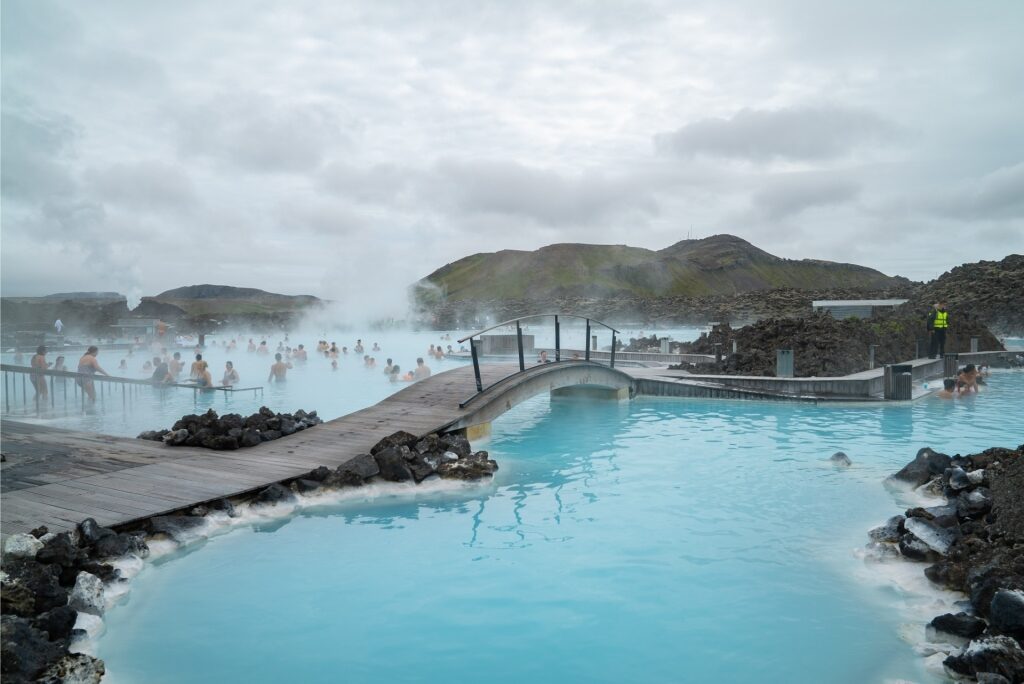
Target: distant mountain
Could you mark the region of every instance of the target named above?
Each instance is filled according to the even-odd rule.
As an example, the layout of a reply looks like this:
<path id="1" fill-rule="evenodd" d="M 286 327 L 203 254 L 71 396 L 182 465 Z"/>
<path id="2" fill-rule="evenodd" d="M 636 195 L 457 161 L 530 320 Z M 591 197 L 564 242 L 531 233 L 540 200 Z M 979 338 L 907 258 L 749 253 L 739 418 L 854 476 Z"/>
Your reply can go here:
<path id="1" fill-rule="evenodd" d="M 138 307 L 132 312 L 136 315 L 173 316 L 177 310 L 189 316 L 228 316 L 242 314 L 264 314 L 284 312 L 294 312 L 321 304 L 320 298 L 308 295 L 284 295 L 253 288 L 244 288 L 222 285 L 201 284 L 171 289 L 152 297 L 143 297 Z"/>
<path id="2" fill-rule="evenodd" d="M 698 240 L 684 240 L 659 251 L 616 245 L 557 244 L 530 251 L 506 250 L 469 256 L 436 270 L 413 287 L 421 304 L 444 300 L 548 299 L 555 297 L 645 297 L 726 295 L 779 288 L 811 289 L 852 288 L 876 291 L 909 284 L 906 278 L 888 276 L 876 270 L 856 265 L 809 259 L 793 260 L 776 257 L 735 236 L 718 235 Z"/>
<path id="3" fill-rule="evenodd" d="M 74 301 L 85 300 L 112 301 L 125 300 L 126 296 L 116 292 L 72 292 L 68 293 L 57 293 L 43 296 L 43 299 L 58 300 L 70 300 Z"/>

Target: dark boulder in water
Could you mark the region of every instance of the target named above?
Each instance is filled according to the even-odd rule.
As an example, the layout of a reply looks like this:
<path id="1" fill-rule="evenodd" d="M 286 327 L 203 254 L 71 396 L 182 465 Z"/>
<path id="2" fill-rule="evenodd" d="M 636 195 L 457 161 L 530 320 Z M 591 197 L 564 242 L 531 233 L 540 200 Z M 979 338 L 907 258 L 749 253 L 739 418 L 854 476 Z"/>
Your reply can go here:
<path id="1" fill-rule="evenodd" d="M 287 488 L 280 484 L 275 483 L 260 491 L 254 499 L 254 504 L 259 505 L 269 505 L 278 503 L 284 501 L 289 501 L 294 499 L 293 493 Z"/>
<path id="2" fill-rule="evenodd" d="M 468 457 L 472 454 L 472 449 L 469 440 L 463 435 L 453 433 L 442 436 L 440 441 L 445 446 L 447 451 L 451 451 L 461 458 Z"/>
<path id="3" fill-rule="evenodd" d="M 926 446 L 920 450 L 914 460 L 892 476 L 892 479 L 908 483 L 915 487 L 925 484 L 935 476 L 940 475 L 950 466 L 950 456 L 936 452 Z"/>
<path id="4" fill-rule="evenodd" d="M 208 503 L 207 506 L 212 511 L 218 511 L 226 513 L 230 517 L 236 517 L 237 515 L 234 505 L 229 499 L 221 498 Z"/>
<path id="5" fill-rule="evenodd" d="M 437 465 L 437 474 L 444 479 L 476 480 L 491 476 L 498 470 L 498 464 L 494 460 L 490 459 L 487 451 L 480 451 L 458 460 L 444 460 Z"/>
<path id="6" fill-rule="evenodd" d="M 69 568 L 74 567 L 85 558 L 86 552 L 74 544 L 67 532 L 62 532 L 46 542 L 43 548 L 37 552 L 36 559 L 39 563 L 54 564 Z"/>
<path id="7" fill-rule="evenodd" d="M 41 673 L 36 681 L 39 684 L 99 684 L 105 673 L 105 665 L 103 661 L 83 653 L 68 653 Z"/>
<path id="8" fill-rule="evenodd" d="M 1013 683 L 1024 682 L 1024 650 L 1018 642 L 1008 636 L 986 636 L 972 642 L 959 654 L 945 658 L 944 665 L 951 670 L 962 675 L 974 676 L 978 673 L 993 673 L 1001 676 Z"/>
<path id="9" fill-rule="evenodd" d="M 938 616 L 931 621 L 930 626 L 938 631 L 953 635 L 970 639 L 981 635 L 986 627 L 985 621 L 977 617 L 962 612 L 957 614 L 945 614 Z"/>
<path id="10" fill-rule="evenodd" d="M 919 561 L 934 561 L 939 557 L 927 544 L 910 532 L 908 532 L 901 537 L 899 544 L 899 548 L 902 555 L 912 560 Z"/>
<path id="11" fill-rule="evenodd" d="M 204 520 L 200 518 L 182 515 L 170 515 L 168 516 L 157 516 L 150 518 L 148 522 L 150 531 L 155 535 L 164 535 L 176 541 L 183 541 L 188 535 L 190 531 L 204 524 Z"/>
<path id="12" fill-rule="evenodd" d="M 381 451 L 388 449 L 397 449 L 404 447 L 413 448 L 416 443 L 420 441 L 418 437 L 405 431 L 398 431 L 380 440 L 380 441 L 371 448 L 371 454 L 375 456 Z"/>
<path id="13" fill-rule="evenodd" d="M 35 617 L 31 622 L 34 627 L 47 633 L 51 641 L 70 638 L 78 613 L 68 605 L 56 607 Z"/>
<path id="14" fill-rule="evenodd" d="M 361 487 L 364 483 L 364 479 L 357 473 L 348 469 L 343 465 L 336 470 L 331 472 L 323 482 L 324 486 L 329 488 L 338 489 L 348 487 Z"/>
<path id="15" fill-rule="evenodd" d="M 989 619 L 992 628 L 999 633 L 1011 636 L 1020 641 L 1024 641 L 1024 591 L 1001 589 L 994 594 L 990 604 Z"/>
<path id="16" fill-rule="evenodd" d="M 339 470 L 347 470 L 353 472 L 363 479 L 367 480 L 380 474 L 380 468 L 375 458 L 369 454 L 359 454 L 339 466 Z"/>
<path id="17" fill-rule="evenodd" d="M 306 475 L 306 479 L 312 480 L 318 482 L 322 482 L 331 474 L 331 470 L 325 466 L 320 466 Z"/>
<path id="18" fill-rule="evenodd" d="M 294 481 L 294 489 L 297 493 L 304 494 L 315 491 L 321 487 L 321 482 L 314 480 L 301 478 Z"/>
<path id="19" fill-rule="evenodd" d="M 387 447 L 375 452 L 373 455 L 379 468 L 379 476 L 388 481 L 397 482 L 401 482 L 413 479 L 413 475 L 403 454 L 398 448 L 392 447 Z"/>
<path id="20" fill-rule="evenodd" d="M 969 492 L 962 492 L 957 498 L 957 513 L 960 517 L 969 518 L 975 518 L 982 516 L 990 510 L 993 503 L 990 491 L 987 488 L 979 487 Z"/>
<path id="21" fill-rule="evenodd" d="M 905 531 L 904 524 L 905 518 L 901 515 L 897 515 L 892 517 L 884 524 L 869 531 L 869 536 L 874 540 L 880 542 L 897 543 L 902 535 Z"/>

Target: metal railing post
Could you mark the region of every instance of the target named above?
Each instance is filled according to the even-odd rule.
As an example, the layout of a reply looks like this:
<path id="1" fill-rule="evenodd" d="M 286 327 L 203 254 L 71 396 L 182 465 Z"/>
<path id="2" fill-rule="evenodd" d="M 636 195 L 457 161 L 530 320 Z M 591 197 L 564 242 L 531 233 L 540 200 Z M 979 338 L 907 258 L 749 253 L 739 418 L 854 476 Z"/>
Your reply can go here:
<path id="1" fill-rule="evenodd" d="M 8 386 L 8 373 L 4 372 L 4 394 L 6 407 L 6 411 L 10 414 L 10 392 Z"/>
<path id="2" fill-rule="evenodd" d="M 472 359 L 474 370 L 475 381 L 478 393 L 483 392 L 482 381 L 480 371 L 479 360 L 476 340 L 470 338 L 470 346 Z"/>
<path id="3" fill-rule="evenodd" d="M 554 318 L 555 334 L 555 362 L 560 361 L 560 326 L 559 319 L 556 314 Z"/>
<path id="4" fill-rule="evenodd" d="M 516 322 L 517 338 L 518 352 L 520 372 L 525 371 L 525 365 L 522 330 L 518 319 Z"/>
<path id="5" fill-rule="evenodd" d="M 590 321 L 589 317 L 586 321 L 585 348 L 585 360 L 589 362 L 591 357 L 590 352 L 590 346 L 591 330 Z"/>
<path id="6" fill-rule="evenodd" d="M 610 367 L 614 368 L 615 361 L 616 343 L 616 336 L 614 331 L 612 331 L 612 338 L 610 360 Z"/>

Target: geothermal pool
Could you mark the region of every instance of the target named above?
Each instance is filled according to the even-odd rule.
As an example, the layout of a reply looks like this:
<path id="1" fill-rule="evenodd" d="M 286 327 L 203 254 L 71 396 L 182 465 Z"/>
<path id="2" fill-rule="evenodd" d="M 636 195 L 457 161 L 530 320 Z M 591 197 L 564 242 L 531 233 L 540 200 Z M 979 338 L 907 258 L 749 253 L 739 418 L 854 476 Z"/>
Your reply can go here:
<path id="1" fill-rule="evenodd" d="M 865 562 L 860 554 L 868 529 L 917 499 L 885 489 L 881 482 L 924 446 L 961 453 L 1024 442 L 1024 417 L 1019 410 L 1024 372 L 995 372 L 981 396 L 949 402 L 931 399 L 904 406 L 813 406 L 783 403 L 638 399 L 624 404 L 537 397 L 499 418 L 485 447 L 502 466 L 493 482 L 466 487 L 440 483 L 364 488 L 345 500 L 325 499 L 279 517 L 252 518 L 147 564 L 124 603 L 108 613 L 106 634 L 95 645 L 112 682 L 244 681 L 249 682 L 447 682 L 456 681 L 831 682 L 940 681 L 914 649 L 931 617 L 949 610 L 952 597 L 929 589 L 918 564 Z M 825 460 L 838 449 L 850 455 L 854 466 L 840 469 Z"/>
<path id="2" fill-rule="evenodd" d="M 36 414 L 31 385 L 23 391 L 23 377 L 13 375 L 3 392 L 12 392 L 12 419 L 91 432 L 133 437 L 146 430 L 170 427 L 183 414 L 204 412 L 211 407 L 220 413 L 234 412 L 249 415 L 265 405 L 276 411 L 317 410 L 320 417 L 329 420 L 372 405 L 404 387 L 406 383 L 391 384 L 381 372 L 389 356 L 405 371 L 415 368 L 415 359 L 422 356 L 435 374 L 468 363 L 458 359 L 433 360 L 425 356 L 431 344 L 459 349 L 458 339 L 467 335 L 467 331 L 427 332 L 390 331 L 368 332 L 305 330 L 291 333 L 287 345 L 304 344 L 310 358 L 306 364 L 295 363 L 285 384 L 269 384 L 267 380 L 275 349 L 284 341 L 281 333 L 265 337 L 272 352 L 266 356 L 245 351 L 250 337 L 258 345 L 262 338 L 255 334 L 207 336 L 207 348 L 202 351 L 216 385 L 220 383 L 226 361 L 231 360 L 240 376 L 239 387 L 263 386 L 263 392 L 214 392 L 196 393 L 192 389 L 141 387 L 126 399 L 119 385 L 106 385 L 108 394 L 100 394 L 95 406 L 86 410 L 76 398 L 73 380 L 55 379 L 52 404 Z M 151 374 L 142 367 L 154 354 L 141 350 L 129 352 L 100 345 L 99 364 L 111 375 L 136 379 L 148 378 Z M 319 338 L 348 347 L 349 353 L 338 357 L 338 370 L 332 370 L 330 360 L 314 352 Z M 538 347 L 553 346 L 555 340 L 551 324 L 537 324 L 526 328 Z M 564 348 L 583 349 L 585 330 L 563 325 L 562 342 Z M 676 328 L 656 331 L 682 341 L 696 339 L 701 331 L 696 328 Z M 62 353 L 69 370 L 76 370 L 82 349 L 74 352 L 50 352 L 47 358 L 51 363 Z M 362 338 L 366 354 L 376 357 L 376 369 L 365 368 L 362 355 L 351 352 L 358 338 Z M 168 348 L 180 352 L 186 367 L 181 379 L 186 379 L 195 350 Z M 594 329 L 602 348 L 611 345 L 610 333 Z M 235 337 L 239 347 L 231 353 L 221 344 Z M 625 341 L 639 335 L 639 329 L 623 329 Z M 5 364 L 14 364 L 14 354 L 8 352 L 1 355 Z M 21 365 L 28 365 L 32 354 L 24 353 Z M 125 360 L 128 369 L 119 371 L 120 361 Z M 381 352 L 371 351 L 374 342 L 379 344 Z"/>

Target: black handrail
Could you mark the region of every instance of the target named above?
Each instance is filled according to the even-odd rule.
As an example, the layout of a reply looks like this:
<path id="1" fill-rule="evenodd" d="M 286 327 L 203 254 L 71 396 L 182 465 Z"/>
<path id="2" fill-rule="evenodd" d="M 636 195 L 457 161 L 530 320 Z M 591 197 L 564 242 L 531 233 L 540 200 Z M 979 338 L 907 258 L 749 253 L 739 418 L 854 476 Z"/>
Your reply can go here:
<path id="1" fill-rule="evenodd" d="M 457 340 L 461 344 L 469 339 L 471 356 L 473 362 L 475 382 L 478 394 L 484 391 L 480 369 L 478 348 L 479 340 L 473 339 L 488 332 L 515 324 L 519 359 L 519 372 L 525 372 L 525 363 L 521 322 L 528 319 L 554 317 L 555 339 L 555 362 L 561 362 L 561 351 L 560 318 L 574 318 L 586 321 L 585 362 L 591 362 L 591 324 L 595 323 L 608 329 L 612 332 L 612 342 L 610 360 L 610 367 L 614 369 L 615 359 L 616 335 L 621 332 L 606 323 L 584 316 L 567 313 L 544 313 L 530 315 L 508 320 L 476 332 Z M 491 387 L 507 378 L 503 378 L 490 386 Z"/>

